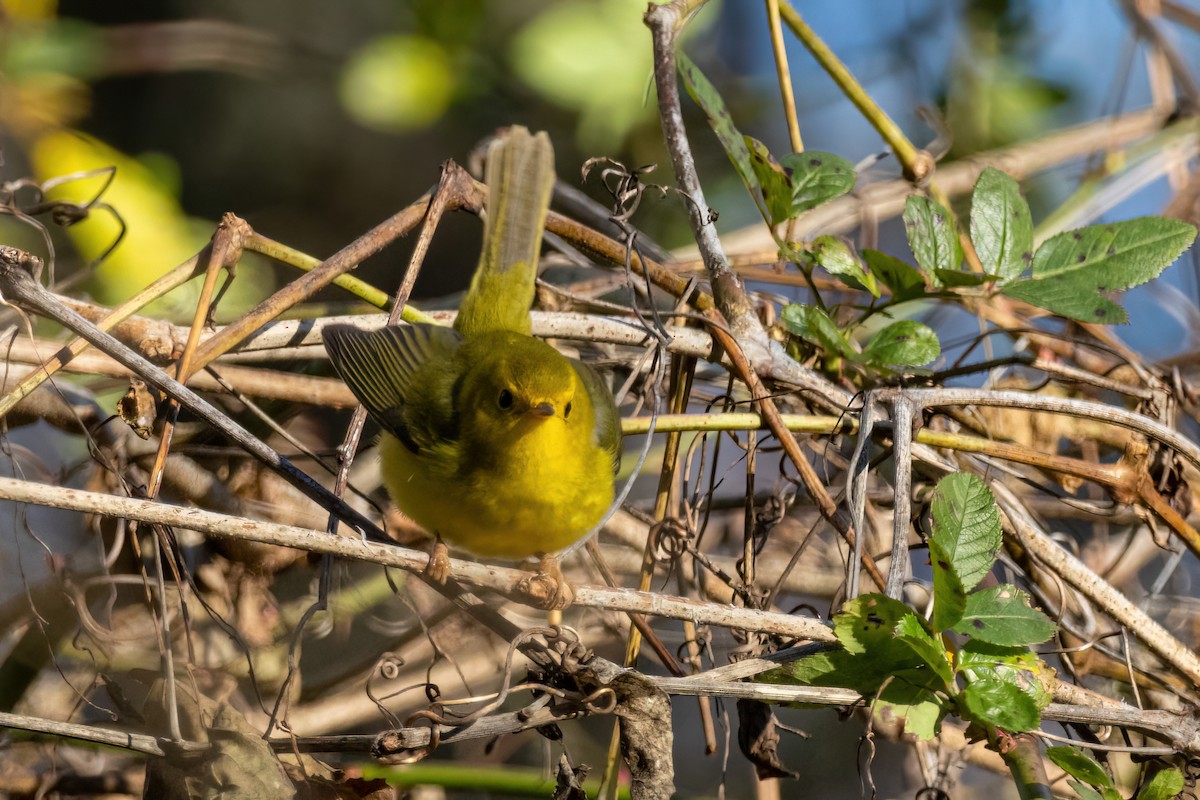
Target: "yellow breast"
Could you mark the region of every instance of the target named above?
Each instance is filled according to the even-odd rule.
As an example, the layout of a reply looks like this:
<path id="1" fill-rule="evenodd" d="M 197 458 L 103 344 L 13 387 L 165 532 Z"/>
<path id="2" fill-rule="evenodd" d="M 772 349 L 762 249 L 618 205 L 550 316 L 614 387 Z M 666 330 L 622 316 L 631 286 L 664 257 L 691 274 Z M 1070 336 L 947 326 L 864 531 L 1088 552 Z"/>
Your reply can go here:
<path id="1" fill-rule="evenodd" d="M 590 441 L 590 432 L 554 417 L 534 424 L 520 436 L 500 442 L 493 452 L 471 452 L 465 448 L 455 453 L 415 454 L 394 438 L 385 434 L 380 446 L 384 482 L 400 509 L 428 530 L 438 533 L 447 541 L 478 556 L 518 559 L 538 554 L 556 552 L 578 541 L 598 522 L 614 499 L 611 457 Z"/>

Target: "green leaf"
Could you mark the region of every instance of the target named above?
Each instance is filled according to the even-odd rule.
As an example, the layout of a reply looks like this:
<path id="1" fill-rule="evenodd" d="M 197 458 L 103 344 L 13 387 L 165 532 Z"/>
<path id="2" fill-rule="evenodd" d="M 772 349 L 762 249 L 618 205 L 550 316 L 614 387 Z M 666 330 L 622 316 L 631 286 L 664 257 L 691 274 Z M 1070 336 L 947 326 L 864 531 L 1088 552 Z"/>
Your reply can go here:
<path id="1" fill-rule="evenodd" d="M 939 540 L 931 538 L 928 543 L 933 576 L 934 600 L 931 622 L 936 633 L 951 629 L 962 617 L 966 602 L 966 592 L 961 579 L 953 565 L 953 559 Z"/>
<path id="2" fill-rule="evenodd" d="M 912 320 L 901 320 L 892 323 L 879 332 L 863 350 L 862 360 L 872 364 L 897 367 L 910 366 L 920 366 L 934 361 L 940 354 L 940 344 L 936 333 L 930 328 L 922 323 Z"/>
<path id="3" fill-rule="evenodd" d="M 1069 775 L 1091 786 L 1098 787 L 1108 787 L 1113 785 L 1112 780 L 1101 765 L 1080 749 L 1072 746 L 1054 746 L 1046 748 L 1046 756 Z"/>
<path id="4" fill-rule="evenodd" d="M 912 685 L 922 685 L 935 682 L 931 671 L 922 668 L 920 660 L 905 646 L 895 643 L 884 646 L 887 652 L 852 654 L 840 648 L 806 656 L 761 674 L 757 679 L 763 682 L 791 685 L 835 686 L 857 691 L 867 696 L 873 695 L 886 680 L 900 680 Z M 935 685 L 926 688 L 935 689 Z"/>
<path id="5" fill-rule="evenodd" d="M 842 332 L 832 320 L 827 313 L 817 307 L 797 304 L 791 304 L 783 308 L 781 319 L 786 329 L 790 332 L 821 347 L 829 355 L 840 356 L 856 360 L 860 356 Z"/>
<path id="6" fill-rule="evenodd" d="M 1101 796 L 1102 800 L 1124 800 L 1123 795 L 1118 790 L 1113 787 L 1106 787 L 1102 789 Z"/>
<path id="7" fill-rule="evenodd" d="M 969 683 L 959 696 L 965 716 L 976 722 L 994 726 L 1008 732 L 1021 732 L 1036 729 L 1040 722 L 1040 715 L 1032 698 L 1015 684 L 993 677 L 984 677 Z"/>
<path id="8" fill-rule="evenodd" d="M 896 628 L 905 617 L 912 616 L 912 610 L 902 602 L 877 593 L 859 596 L 845 603 L 840 612 L 834 616 L 834 631 L 839 641 L 847 651 L 854 654 L 877 653 L 882 648 L 890 646 L 894 643 Z"/>
<path id="9" fill-rule="evenodd" d="M 819 237 L 812 242 L 810 252 L 814 261 L 832 275 L 839 276 L 844 282 L 853 287 L 865 289 L 875 297 L 879 297 L 880 293 L 875 277 L 866 270 L 862 261 L 844 239 L 836 236 L 827 235 Z"/>
<path id="10" fill-rule="evenodd" d="M 781 159 L 781 167 L 790 174 L 792 189 L 790 218 L 847 193 L 855 187 L 856 175 L 853 163 L 835 154 L 817 151 L 807 151 L 802 153 L 792 153 Z"/>
<path id="11" fill-rule="evenodd" d="M 894 300 L 901 301 L 924 296 L 926 289 L 925 279 L 920 272 L 905 262 L 881 251 L 870 249 L 863 249 L 862 256 L 870 270 L 889 291 Z"/>
<path id="12" fill-rule="evenodd" d="M 689 94 L 704 112 L 713 131 L 765 219 L 771 220 L 771 214 L 763 204 L 761 193 L 762 189 L 745 139 L 735 126 L 727 108 L 719 94 L 697 66 L 682 52 L 677 52 L 677 68 Z"/>
<path id="13" fill-rule="evenodd" d="M 1040 611 L 1032 608 L 1027 594 L 1018 588 L 1006 584 L 971 593 L 967 598 L 963 617 L 954 627 L 955 631 L 989 643 L 1004 646 L 1032 645 L 1048 640 L 1057 630 L 1056 624 Z"/>
<path id="14" fill-rule="evenodd" d="M 964 255 L 950 214 L 942 205 L 920 195 L 911 195 L 907 198 L 903 217 L 909 244 L 919 267 L 928 275 L 932 277 L 935 285 L 941 285 L 936 275 L 937 270 L 958 271 Z"/>
<path id="15" fill-rule="evenodd" d="M 1079 795 L 1079 800 L 1104 800 L 1104 795 L 1086 784 L 1078 781 L 1067 781 L 1067 784 L 1074 793 Z"/>
<path id="16" fill-rule="evenodd" d="M 998 276 L 958 270 L 949 270 L 939 269 L 934 271 L 934 276 L 940 281 L 941 285 L 948 288 L 959 287 L 975 287 L 998 280 Z"/>
<path id="17" fill-rule="evenodd" d="M 969 473 L 954 473 L 940 480 L 936 488 L 931 510 L 933 529 L 931 538 L 939 541 L 966 589 L 973 589 L 990 571 L 1001 543 L 1001 528 L 998 510 L 991 492 L 979 478 Z"/>
<path id="18" fill-rule="evenodd" d="M 1038 306 L 1065 317 L 1092 323 L 1113 324 L 1128 322 L 1128 316 L 1121 306 L 1109 299 L 1108 294 L 1142 284 L 1157 276 L 1191 245 L 1196 235 L 1195 227 L 1177 220 L 1157 217 L 1146 217 L 1112 224 L 1093 226 L 1060 234 L 1044 242 L 1034 256 L 1032 277 L 1006 285 L 1001 291 L 1006 295 Z"/>
<path id="19" fill-rule="evenodd" d="M 1021 195 L 1018 184 L 1013 178 L 994 168 L 989 167 L 981 173 L 973 192 L 970 222 L 971 239 L 981 264 L 986 272 L 994 274 L 1002 280 L 1016 278 L 1033 263 L 1033 230 L 1029 206 Z"/>
<path id="20" fill-rule="evenodd" d="M 1094 789 L 1076 780 L 1068 780 L 1066 784 L 1079 796 L 1080 800 L 1105 800 L 1105 797 Z"/>
<path id="21" fill-rule="evenodd" d="M 958 671 L 970 681 L 988 677 L 1001 679 L 1022 689 L 1032 700 L 1038 709 L 1044 709 L 1053 699 L 1052 688 L 1055 677 L 1054 671 L 1026 647 L 1003 647 L 971 638 L 958 650 L 956 662 Z"/>
<path id="22" fill-rule="evenodd" d="M 768 214 L 767 219 L 769 224 L 773 225 L 788 219 L 791 215 L 792 185 L 790 177 L 784 169 L 774 158 L 762 142 L 749 136 L 743 136 L 749 156 L 749 162 L 758 181 L 759 186 Z"/>
<path id="23" fill-rule="evenodd" d="M 899 683 L 929 692 L 945 692 L 953 676 L 944 650 L 907 606 L 882 594 L 867 594 L 849 601 L 834 618 L 834 630 L 843 649 L 823 651 L 783 665 L 760 676 L 764 682 L 845 687 L 869 695 L 876 693 L 885 682 Z"/>
<path id="24" fill-rule="evenodd" d="M 1184 776 L 1178 768 L 1165 768 L 1160 770 L 1147 782 L 1143 786 L 1136 796 L 1136 800 L 1171 800 L 1184 789 Z"/>
<path id="25" fill-rule="evenodd" d="M 885 721 L 891 719 L 904 721 L 904 731 L 926 741 L 936 737 L 942 720 L 949 710 L 943 700 L 936 693 L 925 688 L 907 683 L 898 679 L 890 682 L 881 690 L 875 704 L 876 711 Z"/>
<path id="26" fill-rule="evenodd" d="M 901 618 L 895 627 L 894 632 L 898 640 L 908 645 L 915 654 L 940 678 L 948 685 L 953 681 L 953 670 L 946 650 L 939 639 L 934 638 L 922 620 L 911 612 Z"/>

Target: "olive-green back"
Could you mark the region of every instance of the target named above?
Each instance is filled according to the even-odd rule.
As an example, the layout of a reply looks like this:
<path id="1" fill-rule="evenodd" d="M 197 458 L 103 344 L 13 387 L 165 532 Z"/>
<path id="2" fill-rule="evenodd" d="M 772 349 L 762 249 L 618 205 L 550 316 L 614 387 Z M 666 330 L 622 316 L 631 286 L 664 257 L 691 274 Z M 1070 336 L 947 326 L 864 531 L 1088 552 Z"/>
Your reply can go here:
<path id="1" fill-rule="evenodd" d="M 529 310 L 533 300 L 542 235 L 554 181 L 554 154 L 548 137 L 543 131 L 533 136 L 525 127 L 513 126 L 505 136 L 493 142 L 488 151 L 485 176 L 489 194 L 486 211 L 484 243 L 479 264 L 453 327 L 466 335 L 493 330 L 509 330 L 529 335 L 531 331 Z"/>

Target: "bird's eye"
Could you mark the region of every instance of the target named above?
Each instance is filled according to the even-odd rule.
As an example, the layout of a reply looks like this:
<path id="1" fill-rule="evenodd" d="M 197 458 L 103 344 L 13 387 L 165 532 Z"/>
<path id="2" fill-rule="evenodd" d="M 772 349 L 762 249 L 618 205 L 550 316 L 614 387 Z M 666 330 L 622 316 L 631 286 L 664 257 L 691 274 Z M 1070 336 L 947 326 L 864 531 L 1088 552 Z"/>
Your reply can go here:
<path id="1" fill-rule="evenodd" d="M 505 410 L 511 409 L 514 404 L 514 394 L 508 389 L 503 389 L 498 398 L 498 407 Z"/>
<path id="2" fill-rule="evenodd" d="M 564 419 L 569 418 L 572 410 L 572 403 L 568 402 L 564 409 Z"/>

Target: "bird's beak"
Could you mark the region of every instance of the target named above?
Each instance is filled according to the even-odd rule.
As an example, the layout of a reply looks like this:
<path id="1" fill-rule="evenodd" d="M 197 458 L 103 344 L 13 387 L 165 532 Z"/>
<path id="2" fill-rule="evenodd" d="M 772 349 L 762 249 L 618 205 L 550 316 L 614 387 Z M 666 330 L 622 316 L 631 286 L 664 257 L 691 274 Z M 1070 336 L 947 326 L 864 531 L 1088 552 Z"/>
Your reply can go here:
<path id="1" fill-rule="evenodd" d="M 556 410 L 553 403 L 547 401 L 536 404 L 529 410 L 534 414 L 540 416 L 551 417 L 556 416 Z"/>

